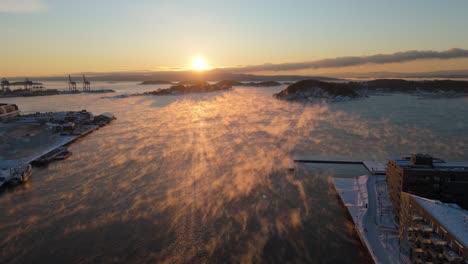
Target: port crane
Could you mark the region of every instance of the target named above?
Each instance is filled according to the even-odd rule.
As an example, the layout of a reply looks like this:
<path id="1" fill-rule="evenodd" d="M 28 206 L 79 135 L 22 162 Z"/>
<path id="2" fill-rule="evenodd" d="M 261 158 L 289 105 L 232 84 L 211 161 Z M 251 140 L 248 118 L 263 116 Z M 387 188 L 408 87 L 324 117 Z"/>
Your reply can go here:
<path id="1" fill-rule="evenodd" d="M 5 91 L 9 90 L 10 86 L 10 82 L 5 78 L 2 78 L 1 83 L 1 87 L 3 92 L 7 92 Z"/>
<path id="2" fill-rule="evenodd" d="M 87 80 L 84 74 L 83 75 L 83 91 L 90 91 L 91 89 L 91 85 L 90 81 Z"/>
<path id="3" fill-rule="evenodd" d="M 69 76 L 69 91 L 77 91 L 76 86 L 76 82 L 74 81 L 72 81 L 70 74 Z"/>
<path id="4" fill-rule="evenodd" d="M 25 90 L 32 90 L 33 86 L 33 82 L 31 81 L 27 78 L 25 78 L 24 85 Z"/>

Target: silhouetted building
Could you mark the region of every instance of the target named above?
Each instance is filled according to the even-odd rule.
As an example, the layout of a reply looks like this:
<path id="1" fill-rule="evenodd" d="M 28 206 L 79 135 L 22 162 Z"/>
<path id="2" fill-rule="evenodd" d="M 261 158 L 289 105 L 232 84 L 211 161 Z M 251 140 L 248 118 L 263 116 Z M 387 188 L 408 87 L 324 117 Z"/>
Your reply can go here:
<path id="1" fill-rule="evenodd" d="M 468 210 L 468 164 L 446 163 L 438 159 L 435 159 L 429 155 L 413 154 L 411 156 L 400 160 L 391 160 L 387 161 L 387 180 L 390 197 L 394 207 L 396 219 L 400 214 L 401 192 L 405 192 L 417 195 L 426 198 L 439 200 L 446 203 L 454 203 Z"/>
<path id="2" fill-rule="evenodd" d="M 468 259 L 468 211 L 461 208 L 454 204 L 441 203 L 440 201 L 428 199 L 403 192 L 401 195 L 401 208 L 399 226 L 400 249 L 404 254 L 409 256 L 412 263 L 431 263 L 435 264 L 442 263 L 465 263 Z"/>

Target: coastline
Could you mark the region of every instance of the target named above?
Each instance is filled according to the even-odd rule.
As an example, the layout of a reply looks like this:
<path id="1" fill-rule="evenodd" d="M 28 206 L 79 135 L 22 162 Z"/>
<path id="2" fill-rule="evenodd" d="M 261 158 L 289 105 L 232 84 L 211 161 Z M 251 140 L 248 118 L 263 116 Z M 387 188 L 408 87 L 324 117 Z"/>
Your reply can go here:
<path id="1" fill-rule="evenodd" d="M 341 205 L 345 208 L 347 214 L 352 220 L 356 231 L 362 243 L 366 248 L 375 263 L 400 263 L 401 259 L 405 257 L 399 253 L 399 246 L 397 225 L 393 223 L 393 217 L 391 204 L 384 199 L 389 196 L 386 187 L 386 176 L 380 175 L 363 175 L 353 178 L 334 178 L 330 180 L 330 184 L 335 192 Z"/>

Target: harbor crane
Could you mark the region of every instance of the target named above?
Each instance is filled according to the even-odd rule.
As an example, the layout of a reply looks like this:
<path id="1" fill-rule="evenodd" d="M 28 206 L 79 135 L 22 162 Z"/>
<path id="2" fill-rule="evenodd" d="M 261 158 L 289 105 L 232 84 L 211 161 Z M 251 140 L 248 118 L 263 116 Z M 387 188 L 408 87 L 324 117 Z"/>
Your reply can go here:
<path id="1" fill-rule="evenodd" d="M 31 81 L 27 78 L 25 78 L 24 85 L 25 90 L 32 90 L 33 88 L 33 82 Z"/>
<path id="2" fill-rule="evenodd" d="M 1 82 L 1 86 L 2 92 L 5 92 L 10 89 L 10 83 L 6 78 L 2 78 Z"/>
<path id="3" fill-rule="evenodd" d="M 72 81 L 70 74 L 69 76 L 69 91 L 75 91 L 73 92 L 77 91 L 76 84 L 76 82 L 74 81 Z"/>
<path id="4" fill-rule="evenodd" d="M 83 75 L 83 91 L 90 91 L 91 89 L 91 85 L 90 81 L 87 80 L 84 74 Z"/>

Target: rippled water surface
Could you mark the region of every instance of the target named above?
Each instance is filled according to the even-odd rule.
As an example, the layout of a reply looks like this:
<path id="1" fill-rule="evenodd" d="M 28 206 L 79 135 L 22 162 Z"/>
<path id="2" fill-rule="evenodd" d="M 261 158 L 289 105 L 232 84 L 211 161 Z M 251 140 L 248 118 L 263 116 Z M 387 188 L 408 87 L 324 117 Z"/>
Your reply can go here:
<path id="1" fill-rule="evenodd" d="M 3 99 L 2 102 L 17 103 L 23 111 L 89 110 L 96 113 L 112 112 L 118 117 L 116 121 L 71 145 L 72 156 L 67 160 L 50 164 L 47 168 L 35 168 L 30 183 L 0 193 L 0 263 L 58 262 L 62 263 L 105 262 L 264 262 L 355 263 L 368 261 L 351 223 L 329 185 L 329 177 L 351 177 L 367 173 L 362 167 L 299 166 L 297 172 L 288 172 L 288 158 L 294 156 L 322 158 L 371 159 L 384 159 L 414 152 L 427 152 L 450 161 L 468 161 L 468 100 L 464 98 L 428 98 L 405 95 L 377 96 L 358 101 L 316 105 L 306 105 L 275 100 L 271 95 L 281 88 L 237 88 L 227 92 L 180 96 L 136 97 L 121 99 L 101 99 L 101 95 L 72 95 Z M 124 92 L 151 90 L 158 86 L 140 86 L 118 83 L 100 85 Z"/>

